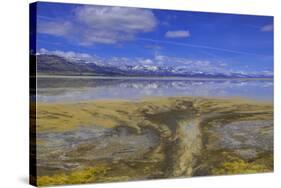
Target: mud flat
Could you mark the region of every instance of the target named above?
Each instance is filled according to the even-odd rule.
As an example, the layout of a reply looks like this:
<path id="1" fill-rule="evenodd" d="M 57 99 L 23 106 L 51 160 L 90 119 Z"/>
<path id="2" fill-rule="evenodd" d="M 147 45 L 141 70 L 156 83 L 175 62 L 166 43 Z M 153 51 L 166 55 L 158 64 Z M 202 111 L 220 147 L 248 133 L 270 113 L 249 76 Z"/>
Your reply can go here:
<path id="1" fill-rule="evenodd" d="M 273 104 L 261 103 L 239 99 L 217 99 L 193 97 L 165 97 L 146 99 L 135 101 L 108 100 L 73 103 L 38 103 L 37 108 L 37 121 L 36 132 L 38 185 L 53 185 L 69 183 L 80 183 L 151 179 L 231 174 L 269 172 L 273 171 Z"/>

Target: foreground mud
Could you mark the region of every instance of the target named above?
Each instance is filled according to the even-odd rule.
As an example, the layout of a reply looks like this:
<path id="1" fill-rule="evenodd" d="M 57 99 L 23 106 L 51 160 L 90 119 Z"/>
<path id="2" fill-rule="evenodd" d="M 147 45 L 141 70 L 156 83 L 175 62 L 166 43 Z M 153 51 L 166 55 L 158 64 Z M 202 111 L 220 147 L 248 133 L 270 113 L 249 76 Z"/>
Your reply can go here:
<path id="1" fill-rule="evenodd" d="M 102 101 L 61 104 L 56 103 L 50 104 L 38 103 L 37 110 L 36 145 L 38 185 L 48 185 L 86 183 L 165 178 L 229 174 L 269 172 L 273 171 L 273 104 L 258 103 L 239 99 L 217 99 L 178 97 L 166 98 L 148 99 L 140 101 Z"/>

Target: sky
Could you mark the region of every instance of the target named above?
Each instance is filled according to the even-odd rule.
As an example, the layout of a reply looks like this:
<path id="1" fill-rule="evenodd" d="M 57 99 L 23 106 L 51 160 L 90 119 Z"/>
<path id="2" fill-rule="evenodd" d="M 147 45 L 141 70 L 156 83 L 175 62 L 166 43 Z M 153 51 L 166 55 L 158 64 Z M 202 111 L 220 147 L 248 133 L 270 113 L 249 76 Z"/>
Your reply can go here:
<path id="1" fill-rule="evenodd" d="M 273 17 L 267 16 L 261 16 L 230 14 L 211 13 L 184 11 L 149 9 L 87 5 L 39 2 L 37 5 L 37 52 L 55 54 L 68 57 L 78 57 L 118 66 L 118 64 L 146 65 L 155 66 L 176 66 L 189 68 L 190 70 L 216 72 L 228 72 L 265 73 L 272 74 L 273 70 Z"/>

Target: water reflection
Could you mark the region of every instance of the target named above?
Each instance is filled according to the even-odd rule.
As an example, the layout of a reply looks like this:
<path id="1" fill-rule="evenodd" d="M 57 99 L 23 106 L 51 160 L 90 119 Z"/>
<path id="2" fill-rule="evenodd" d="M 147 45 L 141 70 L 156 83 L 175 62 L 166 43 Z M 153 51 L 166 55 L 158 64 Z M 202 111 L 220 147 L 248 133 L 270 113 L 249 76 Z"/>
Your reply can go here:
<path id="1" fill-rule="evenodd" d="M 165 96 L 194 96 L 217 97 L 243 97 L 257 100 L 272 101 L 273 89 L 273 84 L 272 80 L 234 80 L 228 79 L 214 80 L 193 79 L 195 80 L 179 79 L 151 79 L 153 80 L 139 78 L 137 79 L 126 79 L 98 78 L 100 79 L 92 78 L 38 78 L 37 85 L 37 101 L 42 102 L 74 102 L 90 100 L 107 99 L 123 99 L 136 100 L 144 97 Z"/>

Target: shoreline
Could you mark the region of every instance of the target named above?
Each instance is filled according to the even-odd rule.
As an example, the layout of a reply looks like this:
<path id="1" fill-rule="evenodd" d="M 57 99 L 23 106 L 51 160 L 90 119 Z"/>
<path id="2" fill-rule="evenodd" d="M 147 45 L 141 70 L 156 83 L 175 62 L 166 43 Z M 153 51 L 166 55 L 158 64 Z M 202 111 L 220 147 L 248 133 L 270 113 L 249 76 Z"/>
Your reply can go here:
<path id="1" fill-rule="evenodd" d="M 234 102 L 247 103 L 253 104 L 268 105 L 272 105 L 273 107 L 274 101 L 275 100 L 266 101 L 268 100 L 263 100 L 253 99 L 241 97 L 215 97 L 217 96 L 212 97 L 206 96 L 207 97 L 201 96 L 151 96 L 147 97 L 143 97 L 138 99 L 124 99 L 120 98 L 112 99 L 114 98 L 108 99 L 103 99 L 87 100 L 77 101 L 71 102 L 73 101 L 57 102 L 40 102 L 36 101 L 32 102 L 37 104 L 35 105 L 62 105 L 66 104 L 71 105 L 69 104 L 86 103 L 123 103 L 121 102 L 131 103 L 150 102 L 162 100 L 176 99 L 180 99 L 201 100 L 214 100 Z"/>
<path id="2" fill-rule="evenodd" d="M 31 77 L 38 78 L 60 78 L 79 79 L 113 79 L 120 80 L 124 79 L 129 80 L 200 80 L 243 80 L 275 80 L 272 78 L 209 78 L 201 77 L 203 78 L 197 77 L 169 77 L 165 76 L 161 77 L 161 76 L 150 77 L 132 76 L 133 77 L 127 76 L 86 76 L 64 75 L 39 75 L 35 76 L 31 76 Z"/>
<path id="3" fill-rule="evenodd" d="M 134 123 L 131 116 L 139 115 L 143 117 L 142 111 L 147 111 L 150 113 L 157 113 L 163 111 L 169 115 L 169 113 L 173 114 L 174 109 L 179 109 L 175 111 L 180 113 L 184 112 L 189 116 L 190 112 L 186 112 L 185 102 L 199 109 L 198 110 L 207 112 L 212 114 L 219 110 L 219 111 L 227 111 L 228 107 L 233 113 L 242 107 L 246 112 L 251 106 L 258 108 L 255 110 L 261 109 L 265 109 L 268 111 L 273 111 L 273 104 L 237 98 L 227 99 L 195 97 L 159 97 L 155 98 L 149 98 L 135 101 L 121 100 L 108 100 L 88 101 L 64 103 L 33 103 L 36 107 L 38 116 L 37 121 L 43 121 L 40 127 L 47 130 L 50 122 L 53 126 L 54 129 L 60 129 L 64 127 L 73 128 L 83 125 L 90 125 L 94 124 L 102 126 L 111 127 L 118 126 L 120 122 L 125 123 L 129 126 L 138 127 L 137 122 L 142 122 L 142 120 L 137 117 Z M 67 118 L 68 124 L 64 123 Z M 173 119 L 177 120 L 176 115 Z M 54 126 L 61 124 L 61 126 Z M 41 114 L 43 115 L 41 119 Z"/>

